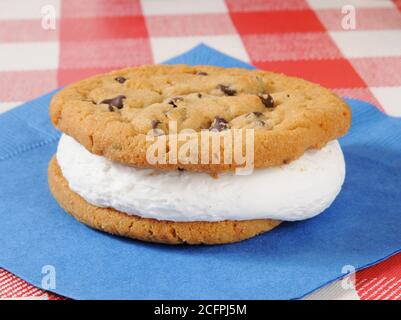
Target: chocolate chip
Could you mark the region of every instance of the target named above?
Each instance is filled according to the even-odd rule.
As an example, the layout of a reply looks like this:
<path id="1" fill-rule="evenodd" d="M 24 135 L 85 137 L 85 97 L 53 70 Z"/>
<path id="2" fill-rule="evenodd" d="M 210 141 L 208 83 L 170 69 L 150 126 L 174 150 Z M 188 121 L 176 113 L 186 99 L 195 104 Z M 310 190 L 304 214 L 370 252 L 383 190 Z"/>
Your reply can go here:
<path id="1" fill-rule="evenodd" d="M 253 112 L 253 114 L 257 117 L 259 117 L 263 115 L 263 113 L 261 112 Z"/>
<path id="2" fill-rule="evenodd" d="M 178 169 L 177 170 L 181 172 L 185 170 L 184 168 L 178 167 Z"/>
<path id="3" fill-rule="evenodd" d="M 151 124 L 152 128 L 152 129 L 156 129 L 161 122 L 160 120 L 152 120 Z"/>
<path id="4" fill-rule="evenodd" d="M 123 83 L 127 80 L 125 77 L 119 76 L 114 79 L 114 80 L 122 84 Z"/>
<path id="5" fill-rule="evenodd" d="M 172 105 L 174 109 L 175 108 L 177 107 L 176 102 L 178 101 L 182 101 L 185 99 L 182 97 L 175 97 L 171 98 L 168 102 L 168 104 Z"/>
<path id="6" fill-rule="evenodd" d="M 197 94 L 198 98 L 202 98 L 202 94 L 200 93 Z"/>
<path id="7" fill-rule="evenodd" d="M 177 106 L 173 100 L 172 100 L 167 103 L 173 106 L 173 108 L 177 108 Z"/>
<path id="8" fill-rule="evenodd" d="M 224 118 L 217 116 L 216 116 L 209 129 L 211 131 L 220 131 L 218 132 L 228 129 L 228 123 Z"/>
<path id="9" fill-rule="evenodd" d="M 107 104 L 109 105 L 109 109 L 111 112 L 110 108 L 115 107 L 118 109 L 122 109 L 123 107 L 123 100 L 126 99 L 126 96 L 122 95 L 120 95 L 110 99 L 106 99 L 100 102 L 102 104 Z"/>
<path id="10" fill-rule="evenodd" d="M 198 74 L 196 75 L 207 76 L 208 74 L 208 73 L 201 71 L 196 73 Z"/>
<path id="11" fill-rule="evenodd" d="M 266 108 L 274 108 L 274 101 L 271 95 L 267 94 L 259 94 L 258 96 Z"/>
<path id="12" fill-rule="evenodd" d="M 220 84 L 217 87 L 217 89 L 220 89 L 224 94 L 228 96 L 233 96 L 237 94 L 236 90 L 232 89 L 228 86 Z"/>

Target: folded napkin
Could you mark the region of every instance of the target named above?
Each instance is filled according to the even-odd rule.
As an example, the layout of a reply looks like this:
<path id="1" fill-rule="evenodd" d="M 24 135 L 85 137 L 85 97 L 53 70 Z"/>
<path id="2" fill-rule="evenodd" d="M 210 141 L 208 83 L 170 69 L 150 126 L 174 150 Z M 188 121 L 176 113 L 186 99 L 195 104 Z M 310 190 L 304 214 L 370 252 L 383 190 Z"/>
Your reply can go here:
<path id="1" fill-rule="evenodd" d="M 346 99 L 353 109 L 353 125 L 348 135 L 340 140 L 345 155 L 347 174 L 343 190 L 332 206 L 316 218 L 300 222 L 285 223 L 268 233 L 240 243 L 214 246 L 172 246 L 147 243 L 112 236 L 88 228 L 64 212 L 52 197 L 47 187 L 47 163 L 55 152 L 59 134 L 50 124 L 47 109 L 52 94 L 48 94 L 0 116 L 0 266 L 33 284 L 40 287 L 48 269 L 56 271 L 55 282 L 50 289 L 58 294 L 77 299 L 253 299 L 281 299 L 298 298 L 344 275 L 342 266 L 351 265 L 360 270 L 399 251 L 401 247 L 401 120 L 384 115 L 373 106 L 362 101 Z M 188 52 L 167 62 L 170 63 L 207 64 L 234 67 L 253 68 L 248 65 L 205 46 L 201 45 Z"/>

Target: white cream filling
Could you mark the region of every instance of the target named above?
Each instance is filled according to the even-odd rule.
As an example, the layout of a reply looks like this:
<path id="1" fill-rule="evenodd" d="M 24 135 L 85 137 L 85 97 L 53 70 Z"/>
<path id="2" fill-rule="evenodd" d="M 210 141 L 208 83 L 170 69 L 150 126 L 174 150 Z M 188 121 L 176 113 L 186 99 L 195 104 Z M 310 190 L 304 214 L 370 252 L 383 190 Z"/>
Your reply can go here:
<path id="1" fill-rule="evenodd" d="M 230 173 L 221 174 L 217 180 L 207 174 L 184 171 L 171 171 L 163 172 L 151 169 L 138 169 L 115 163 L 103 157 L 92 154 L 71 137 L 63 135 L 60 140 L 57 153 L 57 159 L 63 175 L 69 183 L 69 187 L 88 202 L 99 207 L 110 207 L 125 213 L 161 220 L 182 221 L 212 221 L 262 219 L 266 218 L 292 221 L 310 218 L 320 213 L 329 207 L 339 193 L 345 177 L 345 165 L 342 151 L 337 141 L 332 141 L 320 150 L 309 150 L 299 159 L 288 164 L 277 167 L 254 170 L 253 174 L 241 176 Z"/>

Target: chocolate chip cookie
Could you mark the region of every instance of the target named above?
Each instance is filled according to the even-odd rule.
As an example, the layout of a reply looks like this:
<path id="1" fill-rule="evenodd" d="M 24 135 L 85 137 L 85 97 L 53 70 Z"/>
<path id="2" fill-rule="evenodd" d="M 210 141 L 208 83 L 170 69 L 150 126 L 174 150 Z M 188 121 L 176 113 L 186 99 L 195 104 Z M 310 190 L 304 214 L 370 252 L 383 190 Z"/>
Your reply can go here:
<path id="1" fill-rule="evenodd" d="M 181 163 L 167 160 L 166 163 L 149 163 L 146 156 L 150 143 L 147 139 L 148 132 L 155 132 L 169 140 L 171 136 L 169 121 L 175 121 L 178 131 L 191 129 L 197 136 L 204 130 L 219 134 L 240 129 L 254 129 L 254 168 L 277 166 L 298 158 L 309 148 L 320 148 L 330 141 L 345 134 L 350 127 L 351 115 L 349 107 L 335 94 L 320 86 L 301 79 L 265 71 L 205 66 L 167 65 L 152 65 L 123 69 L 89 78 L 64 88 L 53 97 L 50 107 L 51 120 L 58 129 L 73 137 L 92 153 L 104 156 L 114 161 L 137 167 L 150 167 L 164 169 L 181 169 L 214 173 L 234 169 L 240 166 L 237 162 L 225 163 L 204 163 L 200 160 L 196 163 Z M 224 154 L 224 144 L 218 149 Z M 201 157 L 200 151 L 197 156 Z"/>

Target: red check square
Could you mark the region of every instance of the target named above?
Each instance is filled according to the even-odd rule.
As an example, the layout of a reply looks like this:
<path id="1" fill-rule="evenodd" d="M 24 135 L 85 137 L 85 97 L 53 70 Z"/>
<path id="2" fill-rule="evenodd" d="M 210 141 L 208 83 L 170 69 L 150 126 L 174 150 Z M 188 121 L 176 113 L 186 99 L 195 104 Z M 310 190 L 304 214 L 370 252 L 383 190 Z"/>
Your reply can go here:
<path id="1" fill-rule="evenodd" d="M 291 76 L 301 77 L 307 80 L 318 83 L 326 87 L 333 88 L 353 88 L 366 87 L 365 83 L 351 65 L 347 59 L 331 59 L 329 60 L 319 60 L 277 61 L 259 62 L 255 65 L 260 68 L 276 72 L 281 72 Z"/>
<path id="2" fill-rule="evenodd" d="M 58 78 L 59 84 L 64 84 L 76 79 L 80 79 L 86 75 L 90 75 L 99 71 L 121 68 L 121 67 L 145 64 L 149 64 L 153 62 L 149 40 L 144 38 L 136 38 L 134 39 L 100 40 L 96 41 L 65 41 L 60 43 L 60 68 Z M 77 71 L 77 69 L 87 69 L 72 77 L 73 70 Z"/>
<path id="3" fill-rule="evenodd" d="M 145 21 L 143 16 L 128 16 L 124 17 L 110 17 L 88 18 L 67 18 L 61 19 L 61 28 L 60 37 L 61 41 L 99 40 L 102 39 L 119 39 L 148 37 L 148 33 L 146 28 Z"/>
<path id="4" fill-rule="evenodd" d="M 350 59 L 351 63 L 367 84 L 371 87 L 399 86 L 401 86 L 401 59 L 400 55 L 395 57 L 378 57 L 360 58 L 356 58 Z"/>
<path id="5" fill-rule="evenodd" d="M 66 1 L 62 1 L 62 18 L 69 18 L 73 17 L 77 18 L 88 17 L 103 17 L 107 16 L 111 17 L 124 16 L 141 15 L 141 7 L 140 0 L 94 0 L 90 1 L 74 0 L 68 0 Z"/>
<path id="6" fill-rule="evenodd" d="M 150 35 L 156 37 L 179 36 L 215 35 L 230 34 L 235 34 L 236 31 L 228 14 L 226 13 L 209 13 L 211 14 L 175 15 L 170 15 L 146 16 L 146 22 Z"/>
<path id="7" fill-rule="evenodd" d="M 370 103 L 376 107 L 380 110 L 384 112 L 384 109 L 369 88 L 334 88 L 331 90 L 341 97 L 348 98 L 357 99 L 365 101 Z"/>
<path id="8" fill-rule="evenodd" d="M 397 7 L 399 10 L 400 12 L 401 10 L 401 0 L 393 0 L 393 2 Z"/>
<path id="9" fill-rule="evenodd" d="M 66 298 L 57 295 L 43 290 L 36 287 L 19 278 L 11 273 L 5 270 L 0 268 L 0 298 L 35 298 L 33 297 L 42 298 L 46 298 L 49 300 L 65 300 Z"/>
<path id="10" fill-rule="evenodd" d="M 258 11 L 263 11 L 286 10 L 296 10 L 309 9 L 309 7 L 305 0 L 293 0 L 277 1 L 255 0 L 226 0 L 226 4 L 230 11 L 235 12 Z"/>
<path id="11" fill-rule="evenodd" d="M 315 14 L 312 10 L 300 10 L 298 11 L 275 11 L 253 12 L 230 12 L 230 14 L 234 24 L 241 35 L 252 34 L 281 33 L 296 32 L 314 32 L 325 31 L 325 29 Z"/>
<path id="12" fill-rule="evenodd" d="M 67 69 L 60 69 L 59 68 L 57 77 L 58 85 L 62 86 L 81 80 L 97 74 L 104 73 L 111 71 L 116 68 L 110 67 L 107 68 L 87 68 L 73 69 L 75 68 Z"/>
<path id="13" fill-rule="evenodd" d="M 400 270 L 401 260 L 401 254 L 397 254 L 381 263 L 360 271 L 356 275 L 356 279 L 355 288 L 362 300 L 401 300 L 401 274 Z"/>
<path id="14" fill-rule="evenodd" d="M 52 90 L 57 88 L 57 70 L 36 70 L 34 71 L 22 71 L 0 72 L 0 101 L 6 102 L 9 101 L 27 101 Z"/>
<path id="15" fill-rule="evenodd" d="M 355 28 L 360 31 L 363 30 L 372 30 L 401 29 L 401 13 L 393 8 L 358 8 L 356 12 L 356 23 Z M 340 10 L 332 9 L 328 9 L 326 10 L 317 10 L 316 13 L 327 29 L 331 31 L 339 30 L 340 31 L 344 30 L 341 23 L 345 15 Z"/>
<path id="16" fill-rule="evenodd" d="M 42 26 L 42 21 L 39 19 L 34 19 L 32 20 L 0 20 L 0 43 L 15 42 L 57 41 L 58 40 L 59 32 L 59 28 L 58 21 L 56 21 L 55 29 L 44 29 Z"/>
<path id="17" fill-rule="evenodd" d="M 275 60 L 295 60 L 318 59 L 341 58 L 342 54 L 328 34 L 323 32 L 310 32 L 308 33 L 296 33 L 276 34 L 254 35 L 247 35 L 242 37 L 242 40 L 247 51 L 250 57 L 253 62 Z"/>

